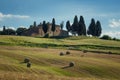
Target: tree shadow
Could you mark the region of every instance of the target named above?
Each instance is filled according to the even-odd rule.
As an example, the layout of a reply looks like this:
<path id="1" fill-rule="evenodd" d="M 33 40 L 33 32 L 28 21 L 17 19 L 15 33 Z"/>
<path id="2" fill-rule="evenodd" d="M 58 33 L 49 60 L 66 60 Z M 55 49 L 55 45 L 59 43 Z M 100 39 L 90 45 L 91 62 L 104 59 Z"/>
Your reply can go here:
<path id="1" fill-rule="evenodd" d="M 63 67 L 61 68 L 63 69 L 70 68 L 72 66 L 65 66 Z"/>

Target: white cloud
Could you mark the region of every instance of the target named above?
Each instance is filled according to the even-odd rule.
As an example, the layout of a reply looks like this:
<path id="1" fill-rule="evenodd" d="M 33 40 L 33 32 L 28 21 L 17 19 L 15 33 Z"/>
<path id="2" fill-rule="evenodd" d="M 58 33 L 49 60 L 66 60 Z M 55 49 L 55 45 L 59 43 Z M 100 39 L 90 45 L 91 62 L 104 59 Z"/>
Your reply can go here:
<path id="1" fill-rule="evenodd" d="M 26 28 L 26 26 L 18 26 L 21 28 Z"/>
<path id="2" fill-rule="evenodd" d="M 4 14 L 0 12 L 0 21 L 4 19 L 13 18 L 23 19 L 30 18 L 30 16 L 24 15 L 18 15 L 8 14 Z"/>
<path id="3" fill-rule="evenodd" d="M 105 32 L 101 35 L 108 35 L 112 37 L 113 39 L 115 37 L 120 39 L 120 32 L 114 31 L 116 32 L 112 31 L 107 31 L 109 32 Z"/>
<path id="4" fill-rule="evenodd" d="M 16 30 L 16 28 L 14 27 L 8 27 L 8 29 L 11 29 Z"/>
<path id="5" fill-rule="evenodd" d="M 113 19 L 109 21 L 109 25 L 111 28 L 115 28 L 120 27 L 120 18 L 119 20 Z"/>
<path id="6" fill-rule="evenodd" d="M 0 27 L 0 31 L 4 30 L 3 29 L 3 27 Z"/>

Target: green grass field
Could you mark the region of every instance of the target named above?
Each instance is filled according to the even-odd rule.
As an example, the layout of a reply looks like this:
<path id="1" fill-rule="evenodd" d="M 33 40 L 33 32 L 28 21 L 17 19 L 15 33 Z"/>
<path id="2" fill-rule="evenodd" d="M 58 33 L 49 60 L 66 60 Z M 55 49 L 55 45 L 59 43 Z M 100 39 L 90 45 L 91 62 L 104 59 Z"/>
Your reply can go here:
<path id="1" fill-rule="evenodd" d="M 0 36 L 0 80 L 120 80 L 120 55 L 113 55 L 115 54 L 119 54 L 120 50 L 120 42 L 118 41 L 113 41 L 101 40 L 96 38 L 78 37 L 72 37 L 61 39 L 56 39 L 38 38 L 18 36 Z M 26 64 L 20 63 L 23 62 L 25 58 L 29 58 L 32 64 L 31 68 L 26 68 Z M 104 53 L 110 51 L 114 54 L 104 54 L 90 52 L 93 51 L 99 51 L 99 50 Z M 59 54 L 60 52 L 64 52 L 64 53 L 69 50 L 71 54 L 69 55 L 60 56 Z M 75 67 L 62 68 L 68 66 L 71 61 L 75 62 Z M 88 50 L 88 52 L 84 53 L 80 50 Z M 48 48 L 45 48 L 47 44 Z M 81 56 L 84 55 L 84 57 Z"/>
<path id="2" fill-rule="evenodd" d="M 58 39 L 46 38 L 37 38 L 31 37 L 15 36 L 6 36 L 2 35 L 4 36 L 0 36 L 0 45 L 4 45 L 17 46 L 35 47 L 46 48 L 46 46 L 50 48 L 65 49 L 80 50 L 86 50 L 92 52 L 97 52 L 108 53 L 109 51 L 113 53 L 114 54 L 120 54 L 120 41 L 104 40 L 98 39 L 98 38 L 82 37 L 70 37 L 62 39 Z"/>

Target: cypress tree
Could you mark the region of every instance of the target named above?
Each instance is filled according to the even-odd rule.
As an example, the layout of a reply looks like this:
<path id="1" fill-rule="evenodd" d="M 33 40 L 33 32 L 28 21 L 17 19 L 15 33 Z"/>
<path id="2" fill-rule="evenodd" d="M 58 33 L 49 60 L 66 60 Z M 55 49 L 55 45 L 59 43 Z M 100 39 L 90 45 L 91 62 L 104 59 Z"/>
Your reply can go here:
<path id="1" fill-rule="evenodd" d="M 36 21 L 34 21 L 33 26 L 36 27 Z"/>
<path id="2" fill-rule="evenodd" d="M 7 35 L 6 28 L 6 26 L 3 26 L 3 30 L 1 34 L 3 35 Z"/>
<path id="3" fill-rule="evenodd" d="M 96 31 L 95 25 L 95 21 L 92 17 L 91 22 L 88 28 L 87 34 L 90 35 L 95 36 L 96 34 L 95 35 Z"/>
<path id="4" fill-rule="evenodd" d="M 7 29 L 5 28 L 7 27 L 3 26 L 3 32 Z"/>
<path id="5" fill-rule="evenodd" d="M 72 26 L 71 30 L 72 28 L 72 33 L 75 34 L 77 33 L 78 29 L 78 19 L 77 14 L 74 18 L 74 22 L 73 22 Z"/>
<path id="6" fill-rule="evenodd" d="M 101 25 L 100 21 L 97 21 L 95 26 L 96 28 L 95 32 L 96 30 L 96 36 L 99 37 L 101 35 L 102 31 Z"/>
<path id="7" fill-rule="evenodd" d="M 70 21 L 67 21 L 66 24 L 66 28 L 68 32 L 72 29 L 71 28 Z"/>
<path id="8" fill-rule="evenodd" d="M 53 35 L 54 37 L 55 27 L 55 19 L 53 17 L 52 22 L 52 26 L 51 30 L 53 31 Z"/>
<path id="9" fill-rule="evenodd" d="M 86 27 L 85 22 L 83 16 L 80 16 L 79 24 L 78 31 L 78 35 L 86 35 Z"/>
<path id="10" fill-rule="evenodd" d="M 42 26 L 44 33 L 47 33 L 48 27 L 45 21 L 43 21 L 43 26 Z"/>

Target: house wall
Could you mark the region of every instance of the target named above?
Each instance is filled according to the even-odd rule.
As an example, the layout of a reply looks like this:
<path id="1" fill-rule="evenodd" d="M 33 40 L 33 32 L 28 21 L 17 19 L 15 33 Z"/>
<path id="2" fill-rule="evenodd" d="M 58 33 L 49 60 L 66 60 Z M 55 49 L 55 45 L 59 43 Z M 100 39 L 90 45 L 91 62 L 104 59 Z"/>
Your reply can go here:
<path id="1" fill-rule="evenodd" d="M 38 36 L 43 37 L 45 34 L 42 28 L 42 25 L 38 25 L 37 27 L 33 27 L 27 30 L 23 35 L 28 36 Z M 60 26 L 58 25 L 56 25 L 56 29 L 54 33 L 54 36 L 68 36 L 68 32 L 64 30 L 61 30 Z M 47 34 L 49 34 L 49 36 L 53 36 L 53 32 L 51 30 L 52 25 L 50 24 L 49 23 Z"/>

